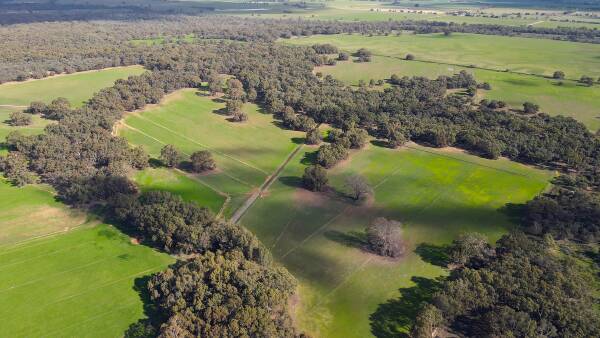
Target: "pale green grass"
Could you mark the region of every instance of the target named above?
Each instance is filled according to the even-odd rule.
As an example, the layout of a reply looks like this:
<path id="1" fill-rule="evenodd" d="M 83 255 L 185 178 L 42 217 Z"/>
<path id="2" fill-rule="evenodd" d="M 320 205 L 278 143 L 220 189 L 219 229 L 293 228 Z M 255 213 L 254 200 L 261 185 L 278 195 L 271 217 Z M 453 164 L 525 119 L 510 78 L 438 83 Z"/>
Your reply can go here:
<path id="1" fill-rule="evenodd" d="M 46 185 L 28 185 L 24 187 L 16 187 L 7 182 L 4 178 L 0 177 L 0 197 L 2 204 L 0 211 L 0 245 L 15 243 L 28 239 L 70 229 L 81 225 L 86 222 L 87 217 L 84 213 L 73 210 L 56 201 L 54 193 L 51 187 Z"/>
<path id="2" fill-rule="evenodd" d="M 422 243 L 445 245 L 462 232 L 477 231 L 486 234 L 492 242 L 513 226 L 506 215 L 497 210 L 507 203 L 521 203 L 527 201 L 547 187 L 551 174 L 530 168 L 505 160 L 491 161 L 453 151 L 437 150 L 414 146 L 410 149 L 391 150 L 372 146 L 354 153 L 350 160 L 330 172 L 332 183 L 337 190 L 343 190 L 342 181 L 345 176 L 356 173 L 366 176 L 375 190 L 375 201 L 372 205 L 356 207 L 340 196 L 309 193 L 297 187 L 304 166 L 301 162 L 302 153 L 286 168 L 267 196 L 259 200 L 242 219 L 242 223 L 254 232 L 273 253 L 300 281 L 300 302 L 296 309 L 296 318 L 302 329 L 315 336 L 324 337 L 371 337 L 369 316 L 375 312 L 380 304 L 400 296 L 398 289 L 413 286 L 412 277 L 434 278 L 448 273 L 445 269 L 433 265 L 413 251 Z M 385 260 L 364 252 L 353 244 L 353 240 L 375 217 L 383 216 L 402 221 L 409 251 L 400 261 Z M 406 332 L 410 322 L 395 329 Z"/>
<path id="3" fill-rule="evenodd" d="M 25 106 L 29 104 L 33 101 L 42 101 L 48 103 L 58 97 L 66 97 L 74 107 L 80 106 L 95 93 L 104 88 L 109 87 L 118 79 L 126 78 L 132 75 L 138 75 L 146 71 L 142 66 L 130 66 L 111 68 L 102 70 L 76 73 L 65 75 L 60 75 L 37 80 L 7 83 L 0 85 L 0 105 L 8 105 Z"/>
<path id="4" fill-rule="evenodd" d="M 492 87 L 492 91 L 479 91 L 485 98 L 505 100 L 511 107 L 521 109 L 523 102 L 529 101 L 540 105 L 542 111 L 555 115 L 563 115 L 572 117 L 580 121 L 593 131 L 600 128 L 600 86 L 584 87 L 572 81 L 564 81 L 562 86 L 557 85 L 557 81 L 549 78 L 480 69 L 423 61 L 407 61 L 397 56 L 398 52 L 394 52 L 390 47 L 399 38 L 395 37 L 380 37 L 376 38 L 355 36 L 348 40 L 346 35 L 332 37 L 329 41 L 321 37 L 316 38 L 320 42 L 326 41 L 336 44 L 342 49 L 351 51 L 363 41 L 377 56 L 373 57 L 373 61 L 368 63 L 340 62 L 335 66 L 318 67 L 317 71 L 331 75 L 340 80 L 352 85 L 357 85 L 359 80 L 382 79 L 388 79 L 393 74 L 404 76 L 424 76 L 430 78 L 434 78 L 440 75 L 451 75 L 460 71 L 465 70 L 474 74 L 478 82 L 489 82 Z M 313 38 L 285 40 L 286 42 L 295 43 L 311 44 Z M 427 52 L 434 55 L 439 48 L 435 41 L 437 40 L 431 40 L 431 50 Z M 525 55 L 523 59 L 529 59 L 531 55 Z M 412 35 L 404 38 L 418 38 Z M 448 49 L 443 52 L 448 54 Z"/>
<path id="5" fill-rule="evenodd" d="M 249 115 L 249 121 L 240 124 L 228 121 L 228 117 L 219 113 L 225 105 L 222 100 L 210 98 L 195 90 L 182 90 L 171 95 L 159 106 L 139 113 L 127 115 L 119 133 L 135 145 L 142 145 L 153 157 L 159 157 L 160 149 L 166 144 L 173 144 L 187 156 L 198 150 L 210 150 L 217 164 L 217 169 L 213 172 L 195 178 L 204 184 L 232 197 L 230 207 L 226 213 L 233 210 L 243 202 L 246 194 L 260 186 L 277 168 L 293 150 L 303 133 L 287 131 L 277 127 L 271 114 L 264 113 L 255 104 L 245 104 L 243 110 Z"/>
<path id="6" fill-rule="evenodd" d="M 175 260 L 165 254 L 159 253 L 145 246 L 131 244 L 129 238 L 110 226 L 101 225 L 91 228 L 87 227 L 74 230 L 64 234 L 25 242 L 20 244 L 0 246 L 0 293 L 2 297 L 0 308 L 3 323 L 0 327 L 0 337 L 121 337 L 129 325 L 144 317 L 144 305 L 136 286 L 144 287 L 143 277 L 164 269 Z"/>
<path id="7" fill-rule="evenodd" d="M 225 201 L 225 197 L 216 192 L 196 179 L 192 178 L 194 175 L 187 176 L 180 172 L 164 168 L 149 168 L 138 172 L 134 176 L 134 180 L 142 191 L 151 191 L 156 190 L 167 191 L 180 196 L 186 201 L 193 202 L 211 209 L 214 213 L 218 213 Z"/>
<path id="8" fill-rule="evenodd" d="M 38 134 L 43 132 L 45 126 L 51 122 L 51 121 L 44 119 L 37 115 L 32 115 L 32 124 L 27 126 L 16 127 L 10 126 L 7 122 L 9 119 L 10 113 L 22 110 L 22 108 L 12 108 L 0 107 L 0 142 L 4 141 L 7 135 L 12 131 L 18 131 L 25 135 L 29 135 Z"/>

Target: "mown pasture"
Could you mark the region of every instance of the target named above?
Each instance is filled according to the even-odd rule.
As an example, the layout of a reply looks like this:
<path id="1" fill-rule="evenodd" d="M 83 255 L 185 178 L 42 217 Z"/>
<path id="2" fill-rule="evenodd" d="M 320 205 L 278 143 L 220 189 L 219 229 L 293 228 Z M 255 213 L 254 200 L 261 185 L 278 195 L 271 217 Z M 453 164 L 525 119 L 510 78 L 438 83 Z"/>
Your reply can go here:
<path id="1" fill-rule="evenodd" d="M 437 277 L 447 274 L 447 270 L 441 267 L 440 249 L 462 232 L 476 231 L 487 235 L 493 242 L 513 226 L 507 214 L 498 211 L 508 203 L 523 203 L 545 189 L 552 174 L 504 160 L 491 161 L 465 154 L 457 150 L 435 150 L 414 145 L 396 151 L 371 145 L 366 149 L 353 153 L 351 158 L 329 172 L 335 192 L 313 193 L 300 188 L 301 175 L 313 149 L 302 152 L 289 164 L 266 195 L 257 201 L 240 222 L 254 232 L 273 253 L 277 260 L 286 266 L 300 281 L 299 298 L 295 304 L 295 316 L 300 328 L 315 336 L 338 337 L 396 336 L 408 330 L 414 317 L 418 301 L 428 294 Z M 408 252 L 399 260 L 384 259 L 364 251 L 364 228 L 375 218 L 381 216 L 402 221 Z M 365 175 L 375 191 L 374 202 L 358 207 L 344 196 L 343 178 L 351 174 Z"/>
<path id="2" fill-rule="evenodd" d="M 0 292 L 2 296 L 0 311 L 4 323 L 0 326 L 0 337 L 121 337 L 130 324 L 146 317 L 143 300 L 139 290 L 144 284 L 144 277 L 164 269 L 174 261 L 169 255 L 159 253 L 148 247 L 132 244 L 129 238 L 107 224 L 91 227 L 84 227 L 61 234 L 18 243 L 0 246 Z"/>
<path id="3" fill-rule="evenodd" d="M 244 123 L 230 122 L 223 112 L 225 104 L 222 99 L 209 97 L 203 92 L 195 90 L 182 90 L 167 96 L 160 105 L 139 112 L 128 114 L 119 127 L 119 134 L 125 137 L 134 145 L 142 145 L 152 157 L 158 158 L 162 147 L 167 144 L 175 145 L 184 155 L 188 156 L 197 150 L 210 150 L 217 163 L 217 169 L 213 172 L 194 176 L 195 180 L 205 185 L 221 195 L 230 196 L 230 202 L 225 212 L 226 216 L 245 200 L 248 193 L 261 186 L 267 177 L 272 174 L 294 149 L 301 140 L 302 133 L 283 130 L 277 126 L 271 114 L 264 112 L 255 104 L 245 104 L 242 109 L 248 114 L 249 120 Z"/>
<path id="4" fill-rule="evenodd" d="M 479 91 L 482 97 L 506 101 L 511 107 L 519 109 L 523 102 L 529 101 L 540 105 L 541 110 L 550 114 L 570 116 L 582 122 L 592 130 L 600 129 L 600 87 L 596 85 L 591 87 L 583 86 L 573 81 L 559 81 L 541 76 L 534 76 L 453 65 L 448 62 L 442 63 L 420 58 L 418 54 L 414 54 L 417 60 L 411 61 L 404 60 L 402 48 L 408 48 L 397 40 L 408 41 L 412 39 L 421 39 L 421 36 L 377 37 L 339 35 L 334 37 L 318 36 L 307 38 L 286 40 L 284 42 L 311 45 L 315 43 L 333 43 L 343 50 L 354 51 L 364 45 L 375 54 L 372 61 L 367 63 L 347 62 L 340 62 L 335 66 L 318 67 L 317 71 L 331 75 L 351 85 L 357 85 L 360 79 L 368 82 L 371 79 L 388 79 L 393 74 L 411 76 L 422 76 L 434 78 L 440 75 L 451 75 L 462 70 L 472 73 L 479 82 L 490 82 L 492 91 Z M 545 74 L 553 69 L 567 68 L 572 61 L 557 56 L 556 66 L 548 65 L 536 69 Z M 444 41 L 446 37 L 430 39 L 430 47 L 425 55 L 433 55 L 433 60 L 439 48 L 446 56 L 450 50 L 444 49 L 435 42 L 439 40 Z M 588 54 L 587 59 L 583 58 L 576 62 L 595 64 L 598 59 Z M 533 69 L 541 66 L 530 63 L 521 62 L 523 69 Z M 464 34 L 459 41 L 464 41 L 465 37 L 480 38 L 479 36 Z M 496 56 L 497 65 L 501 63 L 502 56 Z M 452 58 L 456 60 L 462 52 L 458 53 Z M 420 48 L 424 48 L 424 43 L 419 41 Z M 532 53 L 523 60 L 530 59 Z M 489 46 L 482 49 L 491 50 Z M 518 41 L 523 39 L 510 38 Z M 399 48 L 394 51 L 393 46 Z M 524 39 L 528 40 L 541 41 L 533 39 Z"/>
<path id="5" fill-rule="evenodd" d="M 128 67 L 119 67 L 60 75 L 53 76 L 37 80 L 30 80 L 22 82 L 15 82 L 5 83 L 0 85 L 0 105 L 26 106 L 33 101 L 40 101 L 48 103 L 58 97 L 64 97 L 68 99 L 74 107 L 80 106 L 96 92 L 103 88 L 110 87 L 117 79 L 126 78 L 132 75 L 138 75 L 146 71 L 142 66 L 130 66 Z"/>

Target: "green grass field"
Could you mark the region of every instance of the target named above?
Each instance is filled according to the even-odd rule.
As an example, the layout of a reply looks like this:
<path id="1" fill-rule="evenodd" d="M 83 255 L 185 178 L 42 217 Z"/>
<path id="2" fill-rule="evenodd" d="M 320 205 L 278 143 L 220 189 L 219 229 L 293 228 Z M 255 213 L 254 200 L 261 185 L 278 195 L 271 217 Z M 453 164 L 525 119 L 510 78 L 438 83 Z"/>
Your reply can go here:
<path id="1" fill-rule="evenodd" d="M 131 244 L 129 238 L 110 226 L 100 225 L 93 227 L 85 227 L 63 234 L 16 244 L 0 246 L 0 292 L 2 300 L 0 308 L 3 323 L 0 327 L 0 337 L 120 337 L 129 325 L 144 317 L 144 305 L 140 295 L 135 289 L 136 283 L 142 283 L 141 278 L 164 269 L 174 260 L 167 255 L 159 253 L 145 246 Z"/>
<path id="2" fill-rule="evenodd" d="M 0 248 L 4 245 L 16 243 L 25 240 L 75 228 L 85 223 L 87 218 L 84 213 L 72 210 L 55 200 L 53 189 L 46 185 L 30 185 L 20 188 L 13 186 L 0 176 L 0 198 L 3 202 L 0 208 Z"/>
<path id="3" fill-rule="evenodd" d="M 144 191 L 160 190 L 167 191 L 180 196 L 187 201 L 195 202 L 203 206 L 210 208 L 214 213 L 218 213 L 226 200 L 225 196 L 219 194 L 199 181 L 193 178 L 193 175 L 187 176 L 181 172 L 164 168 L 149 168 L 135 174 L 134 180 L 139 187 Z"/>
<path id="4" fill-rule="evenodd" d="M 0 105 L 26 106 L 33 101 L 42 101 L 47 103 L 58 97 L 64 97 L 68 99 L 74 107 L 80 106 L 96 92 L 103 88 L 110 87 L 117 79 L 126 78 L 132 75 L 138 75 L 146 71 L 140 66 L 131 66 L 129 67 L 118 67 L 95 71 L 84 72 L 55 76 L 37 80 L 7 83 L 0 85 Z"/>
<path id="5" fill-rule="evenodd" d="M 249 121 L 242 123 L 231 122 L 219 112 L 226 106 L 222 100 L 210 98 L 195 90 L 183 90 L 170 95 L 157 107 L 151 108 L 143 112 L 128 115 L 120 128 L 120 135 L 125 136 L 133 145 L 142 145 L 153 157 L 159 157 L 160 149 L 166 144 L 173 144 L 187 156 L 197 150 L 210 150 L 217 163 L 217 168 L 214 172 L 202 175 L 197 175 L 195 179 L 216 192 L 227 195 L 232 198 L 225 213 L 227 215 L 244 201 L 248 193 L 262 184 L 276 169 L 295 148 L 294 138 L 302 137 L 303 133 L 287 131 L 277 127 L 271 114 L 264 113 L 255 104 L 245 104 L 243 110 L 249 115 Z"/>
<path id="6" fill-rule="evenodd" d="M 399 305 L 394 311 L 393 330 L 396 336 L 410 327 L 415 308 L 408 298 L 403 300 L 400 296 L 414 289 L 414 277 L 429 281 L 448 272 L 444 269 L 431 263 L 435 246 L 447 244 L 461 232 L 476 231 L 486 234 L 491 241 L 495 241 L 512 226 L 507 216 L 497 210 L 507 203 L 519 203 L 527 201 L 547 187 L 551 174 L 505 160 L 490 161 L 450 150 L 435 150 L 414 145 L 409 149 L 391 150 L 371 145 L 366 149 L 354 153 L 350 160 L 341 164 L 330 172 L 330 179 L 336 190 L 343 191 L 343 177 L 356 173 L 364 175 L 375 189 L 375 200 L 372 205 L 356 206 L 337 194 L 315 194 L 298 187 L 304 166 L 302 152 L 283 172 L 266 197 L 259 199 L 243 218 L 241 222 L 255 233 L 273 253 L 301 282 L 299 301 L 295 308 L 296 318 L 302 329 L 315 336 L 328 337 L 366 337 L 372 335 L 371 326 L 378 327 L 390 319 L 375 314 L 379 306 L 394 298 Z M 365 227 L 375 218 L 381 216 L 403 221 L 408 250 L 407 254 L 398 261 L 390 261 L 365 252 L 359 248 Z"/>
<path id="7" fill-rule="evenodd" d="M 399 41 L 422 38 L 418 36 L 408 35 L 400 37 L 374 37 L 339 35 L 334 37 L 321 36 L 309 38 L 286 40 L 286 43 L 310 44 L 327 42 L 334 43 L 344 50 L 353 51 L 363 44 L 377 55 L 373 57 L 373 61 L 368 63 L 340 62 L 335 66 L 318 67 L 317 71 L 329 74 L 351 85 L 357 85 L 359 80 L 380 79 L 387 79 L 393 74 L 434 78 L 442 74 L 449 75 L 465 70 L 473 74 L 479 82 L 489 82 L 492 86 L 492 91 L 479 91 L 486 98 L 503 100 L 515 108 L 521 108 L 522 102 L 529 101 L 540 105 L 541 110 L 550 114 L 570 116 L 582 122 L 592 130 L 600 130 L 600 86 L 586 87 L 571 81 L 564 81 L 562 86 L 558 86 L 555 80 L 541 77 L 471 68 L 425 61 L 406 61 L 401 58 L 402 53 L 392 48 Z M 449 51 L 436 43 L 437 39 L 431 39 L 427 55 L 435 55 L 441 49 L 447 55 Z M 598 61 L 581 59 L 577 62 L 593 64 Z M 465 36 L 469 36 L 477 40 L 480 36 L 463 35 L 459 40 L 464 41 Z M 533 52 L 524 56 L 524 60 L 530 59 Z M 552 66 L 545 66 L 543 72 L 553 69 Z M 569 62 L 563 58 L 562 60 L 563 66 Z M 421 40 L 420 49 L 425 46 Z M 497 56 L 498 63 L 503 58 Z M 479 46 L 490 51 L 489 47 Z M 457 58 L 462 52 L 452 57 Z M 518 41 L 524 39 L 510 38 Z M 536 66 L 525 66 L 532 68 Z"/>

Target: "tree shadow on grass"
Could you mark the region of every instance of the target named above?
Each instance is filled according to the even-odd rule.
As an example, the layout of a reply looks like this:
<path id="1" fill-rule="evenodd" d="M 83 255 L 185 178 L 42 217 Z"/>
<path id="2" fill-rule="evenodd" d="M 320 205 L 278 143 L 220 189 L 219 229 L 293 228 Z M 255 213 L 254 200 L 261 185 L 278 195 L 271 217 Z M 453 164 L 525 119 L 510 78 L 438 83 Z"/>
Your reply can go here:
<path id="1" fill-rule="evenodd" d="M 498 211 L 507 216 L 512 223 L 518 224 L 522 223 L 522 220 L 525 215 L 526 207 L 525 209 L 525 204 L 508 203 L 502 207 L 498 209 Z"/>
<path id="2" fill-rule="evenodd" d="M 432 298 L 433 294 L 441 288 L 441 281 L 438 279 L 431 279 L 415 276 L 410 279 L 417 285 L 412 287 L 399 289 L 400 297 L 395 299 L 391 299 L 384 303 L 379 305 L 377 309 L 370 317 L 371 332 L 374 336 L 382 338 L 388 338 L 397 337 L 408 338 L 411 327 L 422 306 Z"/>
<path id="3" fill-rule="evenodd" d="M 304 156 L 301 161 L 301 164 L 306 165 L 313 165 L 317 163 L 317 151 L 313 151 L 315 152 L 306 152 L 304 155 Z"/>
<path id="4" fill-rule="evenodd" d="M 139 319 L 137 322 L 130 324 L 124 335 L 126 337 L 132 336 L 133 331 L 139 331 L 139 327 L 150 325 L 156 329 L 157 328 L 168 319 L 164 314 L 161 314 L 151 300 L 149 291 L 147 285 L 152 275 L 149 275 L 141 277 L 135 279 L 133 288 L 138 294 L 143 304 L 143 312 L 146 318 Z"/>
<path id="5" fill-rule="evenodd" d="M 293 176 L 283 176 L 278 179 L 282 184 L 292 187 L 297 188 L 302 188 L 303 186 L 302 182 L 302 178 Z"/>
<path id="6" fill-rule="evenodd" d="M 421 243 L 416 247 L 415 251 L 422 259 L 424 261 L 433 265 L 443 267 L 447 267 L 449 263 L 448 250 L 448 246 L 438 246 L 433 244 L 425 243 Z"/>
<path id="7" fill-rule="evenodd" d="M 341 244 L 347 246 L 364 250 L 367 250 L 367 243 L 366 234 L 362 232 L 354 231 L 349 232 L 345 233 L 340 231 L 335 230 L 325 231 L 324 235 L 327 239 Z"/>

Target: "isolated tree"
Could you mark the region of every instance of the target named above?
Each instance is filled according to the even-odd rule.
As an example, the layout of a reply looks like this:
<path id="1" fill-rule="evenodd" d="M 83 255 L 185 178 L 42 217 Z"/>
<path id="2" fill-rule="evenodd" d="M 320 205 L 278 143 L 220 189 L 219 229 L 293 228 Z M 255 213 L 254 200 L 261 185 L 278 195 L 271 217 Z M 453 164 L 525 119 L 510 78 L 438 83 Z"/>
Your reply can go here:
<path id="1" fill-rule="evenodd" d="M 28 184 L 35 183 L 37 180 L 37 176 L 29 170 L 28 166 L 28 160 L 26 156 L 19 152 L 9 152 L 5 158 L 0 158 L 0 168 L 4 173 L 5 177 L 13 184 L 17 186 L 22 186 Z"/>
<path id="2" fill-rule="evenodd" d="M 355 54 L 357 57 L 359 62 L 369 62 L 371 61 L 372 53 L 371 51 L 365 48 L 360 48 Z"/>
<path id="3" fill-rule="evenodd" d="M 230 78 L 227 82 L 227 94 L 231 100 L 239 100 L 241 101 L 244 97 L 245 95 L 242 83 L 238 80 L 234 78 Z"/>
<path id="4" fill-rule="evenodd" d="M 448 251 L 448 255 L 451 263 L 463 265 L 467 263 L 471 259 L 475 258 L 482 259 L 492 254 L 493 250 L 489 244 L 486 237 L 479 233 L 469 233 L 465 234 L 462 234 L 453 241 Z"/>
<path id="5" fill-rule="evenodd" d="M 232 121 L 237 122 L 246 122 L 248 119 L 248 114 L 240 110 L 237 110 L 237 111 L 233 113 L 232 120 Z"/>
<path id="6" fill-rule="evenodd" d="M 349 192 L 350 197 L 356 201 L 363 201 L 367 200 L 367 198 L 373 194 L 373 190 L 366 179 L 360 175 L 351 175 L 345 178 L 345 185 Z"/>
<path id="7" fill-rule="evenodd" d="M 309 131 L 308 131 L 306 135 L 306 143 L 310 145 L 317 145 L 321 143 L 322 141 L 322 137 L 320 131 L 317 129 L 313 129 Z"/>
<path id="8" fill-rule="evenodd" d="M 400 222 L 381 217 L 374 220 L 366 229 L 367 241 L 369 249 L 381 256 L 398 257 L 405 252 L 405 248 L 403 242 L 401 224 Z"/>
<path id="9" fill-rule="evenodd" d="M 523 103 L 523 110 L 525 114 L 534 114 L 538 112 L 539 110 L 539 106 L 536 104 L 530 102 L 527 102 Z"/>
<path id="10" fill-rule="evenodd" d="M 327 172 L 326 169 L 319 165 L 314 165 L 306 168 L 305 169 L 304 173 L 302 178 L 304 186 L 308 189 L 314 191 L 323 191 L 326 189 L 328 182 Z"/>
<path id="11" fill-rule="evenodd" d="M 131 166 L 135 168 L 136 169 L 143 169 L 147 167 L 149 163 L 150 158 L 147 152 L 140 146 L 131 149 L 130 154 L 130 160 Z"/>
<path id="12" fill-rule="evenodd" d="M 580 78 L 579 82 L 588 86 L 592 86 L 594 83 L 594 79 L 588 76 L 584 75 Z"/>
<path id="13" fill-rule="evenodd" d="M 30 115 L 19 111 L 18 111 L 10 113 L 9 124 L 13 126 L 26 126 L 31 124 L 32 120 Z"/>
<path id="14" fill-rule="evenodd" d="M 412 54 L 407 54 L 405 57 L 406 60 L 414 60 L 415 58 L 416 57 Z"/>
<path id="15" fill-rule="evenodd" d="M 553 73 L 553 78 L 556 79 L 561 80 L 565 78 L 565 73 L 562 71 L 558 70 Z"/>
<path id="16" fill-rule="evenodd" d="M 172 145 L 169 144 L 164 146 L 161 150 L 160 156 L 160 160 L 166 167 L 170 167 L 170 168 L 178 166 L 182 159 L 183 158 L 180 152 Z"/>
<path id="17" fill-rule="evenodd" d="M 228 100 L 226 104 L 226 110 L 228 115 L 233 115 L 240 111 L 242 106 L 242 102 L 239 100 Z"/>
<path id="18" fill-rule="evenodd" d="M 197 151 L 193 153 L 190 157 L 191 167 L 194 172 L 202 172 L 215 169 L 216 168 L 216 164 L 210 152 L 205 150 Z"/>

